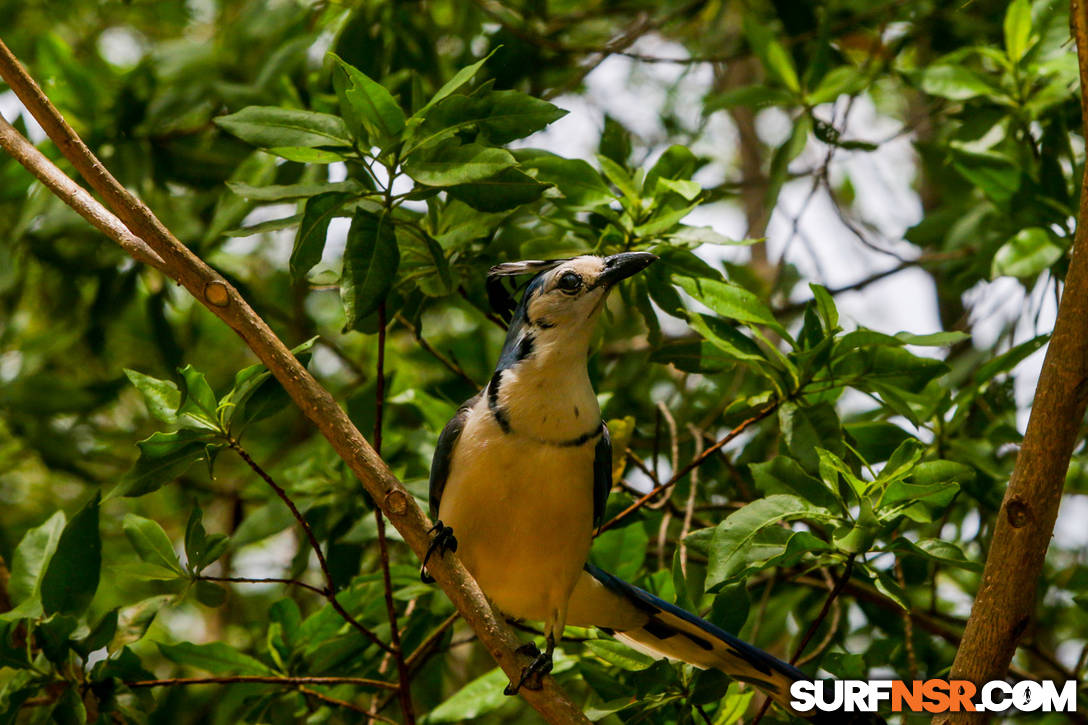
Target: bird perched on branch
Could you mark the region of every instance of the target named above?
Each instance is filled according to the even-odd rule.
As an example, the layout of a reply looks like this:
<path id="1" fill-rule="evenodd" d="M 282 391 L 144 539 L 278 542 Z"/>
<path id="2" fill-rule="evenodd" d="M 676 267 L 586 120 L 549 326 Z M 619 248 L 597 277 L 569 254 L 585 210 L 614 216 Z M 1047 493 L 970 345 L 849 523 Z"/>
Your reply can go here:
<path id="1" fill-rule="evenodd" d="M 594 527 L 600 524 L 612 481 L 612 449 L 587 369 L 590 344 L 597 320 L 612 286 L 651 265 L 658 257 L 642 251 L 602 257 L 582 256 L 566 259 L 499 264 L 489 273 L 489 294 L 501 305 L 504 290 L 494 283 L 507 276 L 534 274 L 513 314 L 502 353 L 488 385 L 460 407 L 439 436 L 430 474 L 430 507 L 435 537 L 427 556 L 454 549 L 492 602 L 509 617 L 543 622 L 547 649 L 542 654 L 529 644 L 535 657 L 507 692 L 540 687 L 540 678 L 551 670 L 553 650 L 566 625 L 596 626 L 641 651 L 683 661 L 702 668 L 717 668 L 733 678 L 759 686 L 780 703 L 788 704 L 790 683 L 807 678 L 802 672 L 693 615 L 587 563 Z"/>

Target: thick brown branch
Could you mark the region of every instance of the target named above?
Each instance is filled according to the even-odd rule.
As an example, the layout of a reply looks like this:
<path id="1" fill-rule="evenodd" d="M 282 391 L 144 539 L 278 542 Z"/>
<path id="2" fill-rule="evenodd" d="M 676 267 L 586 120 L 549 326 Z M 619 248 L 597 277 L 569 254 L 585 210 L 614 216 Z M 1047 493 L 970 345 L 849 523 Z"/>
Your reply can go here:
<path id="1" fill-rule="evenodd" d="M 299 408 L 331 444 L 418 556 L 422 557 L 428 545 L 430 524 L 412 497 L 365 440 L 329 392 L 314 379 L 264 321 L 225 279 L 192 253 L 171 234 L 146 205 L 129 193 L 87 148 L 2 41 L 0 45 L 0 74 L 65 156 L 126 225 L 162 259 L 165 269 L 192 295 L 239 334 L 254 353 L 284 387 Z M 500 620 L 470 574 L 453 554 L 432 560 L 428 569 L 509 677 L 518 678 L 528 659 L 514 651 L 521 644 L 514 632 Z M 522 689 L 521 695 L 551 723 L 588 722 L 579 708 L 547 677 L 542 689 L 537 691 Z M 120 235 L 110 236 L 120 243 Z"/>
<path id="2" fill-rule="evenodd" d="M 128 253 L 137 260 L 166 273 L 162 259 L 142 240 L 130 232 L 118 218 L 107 210 L 85 190 L 65 174 L 10 124 L 0 116 L 0 146 L 36 177 L 47 188 L 104 234 L 115 241 Z"/>
<path id="3" fill-rule="evenodd" d="M 1088 206 L 1088 172 L 1082 180 L 1078 221 L 1067 277 L 1049 347 L 1043 363 L 1025 436 L 996 522 L 980 586 L 949 677 L 978 683 L 1003 678 L 1018 642 L 1030 623 L 1035 610 L 1037 586 L 1057 515 L 1071 454 L 1077 441 L 1088 398 Z M 1088 129 L 1088 18 L 1085 0 L 1071 0 L 1071 14 L 1080 66 L 1083 122 Z M 933 723 L 982 722 L 985 718 L 979 714 L 951 713 L 935 717 Z"/>

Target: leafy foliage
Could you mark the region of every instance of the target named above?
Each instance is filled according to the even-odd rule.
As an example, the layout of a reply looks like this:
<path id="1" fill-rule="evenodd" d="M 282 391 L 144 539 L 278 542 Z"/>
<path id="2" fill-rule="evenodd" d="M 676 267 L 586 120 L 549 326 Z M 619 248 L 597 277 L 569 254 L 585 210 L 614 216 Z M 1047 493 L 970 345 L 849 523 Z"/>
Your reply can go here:
<path id="1" fill-rule="evenodd" d="M 488 377 L 504 335 L 484 288 L 486 270 L 498 261 L 649 249 L 662 259 L 615 295 L 589 365 L 617 451 L 606 527 L 591 552 L 595 563 L 789 660 L 812 622 L 819 624 L 806 669 L 853 677 L 892 670 L 903 679 L 944 671 L 955 653 L 945 634 L 961 626 L 1022 433 L 1021 364 L 1047 342 L 1044 328 L 1025 336 L 1013 318 L 994 336 L 970 301 L 995 278 L 1044 299 L 1065 275 L 1084 157 L 1065 4 L 1044 0 L 948 7 L 946 3 L 590 3 L 276 3 L 223 0 L 210 4 L 72 3 L 58 25 L 55 3 L 0 3 L 0 33 L 119 179 L 146 199 L 175 234 L 237 286 L 369 435 L 380 420 L 384 458 L 422 503 L 433 444 L 446 420 Z M 298 684 L 289 677 L 394 678 L 391 661 L 340 609 L 383 642 L 391 640 L 372 503 L 267 372 L 219 322 L 156 272 L 133 265 L 6 158 L 0 158 L 0 215 L 11 227 L 0 254 L 0 555 L 9 571 L 0 606 L 0 721 L 356 722 L 358 706 L 403 719 L 388 691 L 350 682 Z M 595 721 L 738 723 L 762 698 L 720 674 L 649 659 L 596 632 L 571 631 L 552 672 Z M 416 709 L 429 722 L 528 721 L 522 701 L 501 696 L 505 676 L 457 624 L 442 592 L 420 583 L 414 557 L 389 530 L 390 588 Z M 645 56 L 658 42 L 686 69 L 721 69 L 695 96 L 684 84 L 688 70 L 643 84 L 662 129 L 656 136 L 607 114 L 594 147 L 579 158 L 561 142 L 601 87 L 584 74 L 606 57 L 640 71 L 665 65 Z M 1068 680 L 1084 640 L 1087 573 L 1076 547 L 1058 539 L 1050 554 L 1033 641 L 1016 663 L 1040 675 Z M 770 215 L 789 220 L 797 188 L 827 204 L 846 225 L 823 233 L 857 241 L 836 263 L 861 281 L 841 288 L 787 256 L 769 263 Z M 863 174 L 835 162 L 875 158 L 908 135 L 916 155 L 908 162 L 922 210 L 898 240 L 856 200 Z M 936 305 L 943 328 L 926 334 L 869 329 L 845 311 L 852 292 L 906 269 L 925 277 L 914 293 Z M 142 687 L 158 676 L 285 678 L 204 688 Z M 748 159 L 699 142 L 719 122 L 734 125 Z M 847 122 L 861 104 L 898 125 L 886 140 Z M 870 280 L 856 261 L 875 247 L 902 259 Z M 748 229 L 730 236 L 704 214 L 725 207 L 745 213 Z M 1068 477 L 1068 498 L 1081 500 L 1088 486 L 1081 448 Z M 829 580 L 848 575 L 831 617 L 819 620 Z M 324 551 L 322 568 L 286 499 Z M 662 488 L 653 503 L 623 514 L 651 486 Z M 757 135 L 757 120 L 782 132 Z"/>

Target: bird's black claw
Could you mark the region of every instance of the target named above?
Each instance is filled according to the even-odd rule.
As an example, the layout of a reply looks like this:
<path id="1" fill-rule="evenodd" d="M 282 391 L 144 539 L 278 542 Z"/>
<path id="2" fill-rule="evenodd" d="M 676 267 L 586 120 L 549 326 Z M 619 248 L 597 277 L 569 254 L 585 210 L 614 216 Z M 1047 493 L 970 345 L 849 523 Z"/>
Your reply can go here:
<path id="1" fill-rule="evenodd" d="M 540 690 L 543 686 L 543 677 L 552 671 L 553 661 L 550 652 L 541 652 L 534 644 L 530 643 L 519 647 L 516 651 L 520 654 L 533 657 L 532 661 L 523 670 L 518 682 L 508 684 L 504 689 L 504 694 L 508 696 L 516 695 L 522 687 L 531 690 Z"/>
<path id="2" fill-rule="evenodd" d="M 423 560 L 420 572 L 421 581 L 425 583 L 433 583 L 435 580 L 427 574 L 426 569 L 429 560 L 436 551 L 441 555 L 449 551 L 456 551 L 458 544 L 451 527 L 445 526 L 440 519 L 427 533 L 434 535 Z"/>

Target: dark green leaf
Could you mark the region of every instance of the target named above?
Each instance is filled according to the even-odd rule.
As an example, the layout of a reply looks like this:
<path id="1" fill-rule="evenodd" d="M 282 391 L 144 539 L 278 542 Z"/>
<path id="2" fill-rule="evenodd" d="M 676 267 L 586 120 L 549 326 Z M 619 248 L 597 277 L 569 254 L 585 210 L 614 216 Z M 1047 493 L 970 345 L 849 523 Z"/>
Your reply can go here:
<path id="1" fill-rule="evenodd" d="M 208 607 L 216 608 L 222 605 L 226 600 L 227 592 L 225 588 L 213 582 L 202 580 L 198 580 L 195 584 L 195 591 L 197 599 L 202 604 Z"/>
<path id="2" fill-rule="evenodd" d="M 710 561 L 707 572 L 706 587 L 708 591 L 728 580 L 745 567 L 748 554 L 754 543 L 756 534 L 767 527 L 786 521 L 810 517 L 820 519 L 828 516 L 827 510 L 792 495 L 776 494 L 752 502 L 731 514 L 715 529 L 710 550 Z"/>
<path id="3" fill-rule="evenodd" d="M 556 155 L 542 153 L 526 158 L 520 153 L 516 155 L 521 162 L 523 168 L 534 170 L 538 181 L 553 185 L 564 195 L 560 202 L 574 209 L 590 209 L 609 204 L 615 197 L 598 172 L 586 161 L 579 159 L 566 159 Z"/>
<path id="4" fill-rule="evenodd" d="M 154 491 L 185 473 L 194 463 L 206 458 L 208 445 L 213 445 L 217 438 L 215 432 L 184 429 L 173 433 L 155 433 L 137 444 L 140 449 L 140 455 L 134 465 L 120 480 L 117 487 L 108 496 L 141 496 Z"/>
<path id="5" fill-rule="evenodd" d="M 122 526 L 124 532 L 130 543 L 136 551 L 141 560 L 175 571 L 180 575 L 184 572 L 179 563 L 171 541 L 160 525 L 155 521 L 130 513 L 125 515 Z"/>
<path id="6" fill-rule="evenodd" d="M 764 494 L 785 493 L 793 493 L 799 495 L 807 501 L 831 509 L 839 508 L 838 498 L 823 481 L 810 475 L 793 459 L 780 455 L 766 462 L 751 464 L 750 468 L 757 488 Z"/>
<path id="7" fill-rule="evenodd" d="M 134 370 L 125 369 L 126 376 L 142 395 L 149 411 L 156 419 L 168 424 L 173 424 L 176 420 L 176 413 L 180 404 L 180 393 L 176 384 L 172 381 L 159 379 L 149 376 Z"/>
<path id="8" fill-rule="evenodd" d="M 371 79 L 361 71 L 345 62 L 337 56 L 332 55 L 335 63 L 334 80 L 341 103 L 341 111 L 349 121 L 353 119 L 366 130 L 370 137 L 384 147 L 399 136 L 405 127 L 405 115 L 393 97 L 385 87 Z"/>
<path id="9" fill-rule="evenodd" d="M 988 96 L 994 93 L 996 89 L 980 76 L 962 64 L 938 64 L 929 66 L 922 72 L 921 81 L 921 89 L 929 94 L 953 100 L 964 100 L 980 96 Z"/>
<path id="10" fill-rule="evenodd" d="M 993 259 L 990 277 L 1007 276 L 1026 278 L 1034 277 L 1051 266 L 1065 255 L 1065 249 L 1053 240 L 1052 236 L 1047 230 L 1040 227 L 1030 227 L 1021 230 L 998 249 Z"/>
<path id="11" fill-rule="evenodd" d="M 378 216 L 363 210 L 357 210 L 348 233 L 344 256 L 344 266 L 340 289 L 346 316 L 345 330 L 359 329 L 361 321 L 376 310 L 385 300 L 395 281 L 400 257 L 392 222 L 386 215 Z"/>
<path id="12" fill-rule="evenodd" d="M 100 494 L 96 494 L 67 524 L 59 539 L 56 550 L 47 567 L 41 583 L 41 594 L 43 609 L 46 614 L 58 613 L 79 615 L 88 606 L 98 587 L 101 563 L 101 539 L 99 533 L 99 512 Z"/>
<path id="13" fill-rule="evenodd" d="M 480 211 L 489 212 L 504 211 L 538 200 L 547 187 L 519 170 L 511 168 L 501 172 L 493 177 L 472 183 L 450 187 L 447 192 L 453 197 Z"/>
<path id="14" fill-rule="evenodd" d="M 218 428 L 217 399 L 203 373 L 197 370 L 191 365 L 187 365 L 179 371 L 180 377 L 180 392 L 178 408 L 176 412 L 177 416 L 187 416 L 204 424 L 210 428 Z"/>
<path id="15" fill-rule="evenodd" d="M 517 164 L 514 157 L 506 150 L 474 143 L 461 145 L 454 143 L 445 143 L 431 146 L 412 155 L 404 164 L 405 172 L 418 182 L 433 186 L 450 186 L 481 181 Z"/>
<path id="16" fill-rule="evenodd" d="M 271 675 L 275 674 L 272 670 L 261 662 L 221 642 L 215 642 L 201 645 L 184 642 L 172 645 L 157 643 L 160 651 L 167 659 L 178 664 L 194 667 L 218 675 Z"/>
<path id="17" fill-rule="evenodd" d="M 44 571 L 55 551 L 67 519 L 62 511 L 55 511 L 51 517 L 42 524 L 27 531 L 16 548 L 12 558 L 8 591 L 13 603 L 17 604 L 38 596 Z"/>
<path id="18" fill-rule="evenodd" d="M 781 326 L 770 311 L 757 296 L 742 287 L 730 283 L 707 279 L 697 279 L 685 276 L 675 276 L 674 281 L 687 293 L 723 317 L 746 323 L 767 326 L 785 338 L 790 339 L 788 332 Z"/>
<path id="19" fill-rule="evenodd" d="M 236 113 L 216 118 L 215 123 L 250 144 L 261 147 L 350 148 L 352 144 L 348 129 L 340 118 L 328 114 L 302 110 L 263 106 L 250 106 Z"/>
<path id="20" fill-rule="evenodd" d="M 340 214 L 341 208 L 353 195 L 342 192 L 328 192 L 307 198 L 290 259 L 291 274 L 297 279 L 303 279 L 307 274 L 321 259 L 325 244 L 329 225 L 332 219 Z"/>

